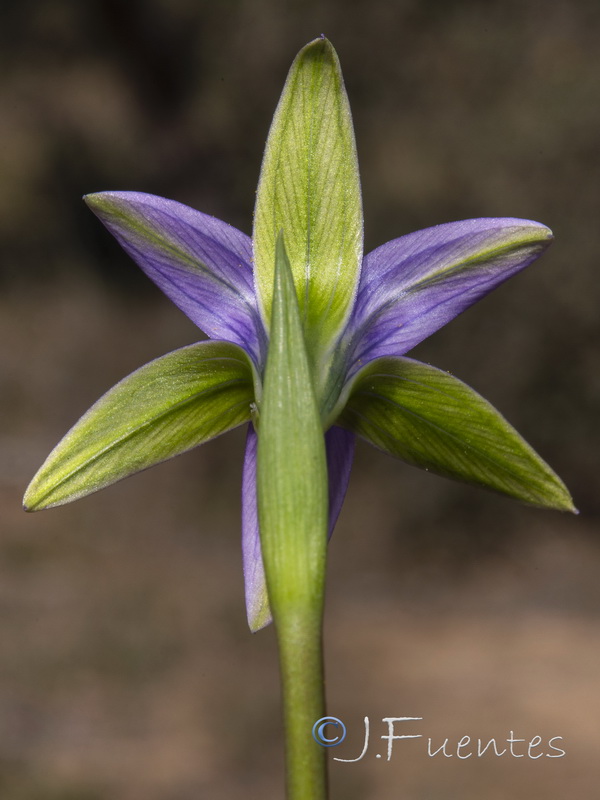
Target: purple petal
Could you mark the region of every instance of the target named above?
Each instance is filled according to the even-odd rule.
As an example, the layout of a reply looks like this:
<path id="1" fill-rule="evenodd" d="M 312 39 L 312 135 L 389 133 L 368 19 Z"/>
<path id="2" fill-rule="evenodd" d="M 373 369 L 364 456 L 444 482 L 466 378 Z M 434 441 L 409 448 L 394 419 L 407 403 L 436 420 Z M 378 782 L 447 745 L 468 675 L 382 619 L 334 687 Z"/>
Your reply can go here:
<path id="1" fill-rule="evenodd" d="M 137 264 L 188 317 L 211 338 L 223 339 L 240 345 L 251 354 L 257 365 L 261 363 L 261 354 L 264 344 L 264 331 L 256 303 L 251 263 L 252 253 L 250 238 L 235 228 L 213 217 L 203 214 L 177 202 L 147 194 L 132 192 L 103 192 L 85 196 L 86 202 Z"/>
<path id="2" fill-rule="evenodd" d="M 404 354 L 504 281 L 536 259 L 552 241 L 552 232 L 540 223 L 512 218 L 484 218 L 444 224 L 413 233 L 387 243 L 367 255 L 364 261 L 357 301 L 349 327 L 351 363 L 351 373 L 368 361 L 381 356 Z"/>
<path id="3" fill-rule="evenodd" d="M 260 545 L 256 494 L 256 458 L 258 437 L 251 423 L 248 429 L 242 481 L 242 552 L 247 616 L 250 629 L 255 632 L 269 624 L 272 619 L 270 612 Z M 325 435 L 327 461 L 329 477 L 329 535 L 331 535 L 341 509 L 348 485 L 354 452 L 355 434 L 334 425 Z"/>
<path id="4" fill-rule="evenodd" d="M 245 588 L 245 595 L 248 623 L 251 631 L 256 632 L 272 621 L 269 605 L 263 564 L 260 545 L 257 504 L 256 477 L 256 462 L 258 438 L 252 423 L 248 428 L 242 480 L 242 553 Z"/>
<path id="5" fill-rule="evenodd" d="M 337 426 L 332 426 L 325 435 L 326 451 L 329 486 L 329 536 L 331 536 L 341 510 L 347 489 L 354 455 L 355 435 L 349 431 Z"/>

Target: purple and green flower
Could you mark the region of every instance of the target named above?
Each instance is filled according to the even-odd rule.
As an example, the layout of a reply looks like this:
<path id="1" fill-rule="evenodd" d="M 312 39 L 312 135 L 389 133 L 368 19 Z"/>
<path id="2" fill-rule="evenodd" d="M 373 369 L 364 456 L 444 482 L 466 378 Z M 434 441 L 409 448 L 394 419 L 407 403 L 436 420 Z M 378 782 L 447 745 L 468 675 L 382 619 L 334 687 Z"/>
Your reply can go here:
<path id="1" fill-rule="evenodd" d="M 452 375 L 406 356 L 413 348 L 482 297 L 540 256 L 553 240 L 550 229 L 534 221 L 509 218 L 484 218 L 447 223 L 405 235 L 363 256 L 363 222 L 357 158 L 349 106 L 336 53 L 328 40 L 321 38 L 307 45 L 294 61 L 272 123 L 258 185 L 252 237 L 219 220 L 171 200 L 136 192 L 101 192 L 85 196 L 88 205 L 141 268 L 209 338 L 159 357 L 122 380 L 90 409 L 55 448 L 32 481 L 24 501 L 28 511 L 57 506 L 83 496 L 244 424 L 248 426 L 242 493 L 242 544 L 248 620 L 252 631 L 265 626 L 273 614 L 281 629 L 310 605 L 320 637 L 326 541 L 340 512 L 350 474 L 356 434 L 389 454 L 424 469 L 500 492 L 537 506 L 574 511 L 572 500 L 562 481 L 488 402 Z M 287 651 L 280 638 L 283 666 Z"/>

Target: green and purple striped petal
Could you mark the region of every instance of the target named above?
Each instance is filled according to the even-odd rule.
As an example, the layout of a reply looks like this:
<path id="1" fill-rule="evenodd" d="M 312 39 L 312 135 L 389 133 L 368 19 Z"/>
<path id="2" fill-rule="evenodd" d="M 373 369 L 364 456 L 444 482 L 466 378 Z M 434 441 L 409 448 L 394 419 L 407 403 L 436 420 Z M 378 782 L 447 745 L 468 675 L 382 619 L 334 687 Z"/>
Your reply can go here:
<path id="1" fill-rule="evenodd" d="M 552 233 L 547 227 L 532 221 L 509 218 L 483 218 L 443 224 L 412 233 L 384 244 L 366 256 L 363 265 L 358 295 L 351 320 L 345 335 L 349 372 L 353 372 L 377 357 L 403 355 L 503 282 L 535 260 L 552 243 Z"/>
<path id="2" fill-rule="evenodd" d="M 85 196 L 84 200 L 138 265 L 195 324 L 211 338 L 229 341 L 245 349 L 258 367 L 262 363 L 266 346 L 265 332 L 258 311 L 253 285 L 251 241 L 249 237 L 223 221 L 197 211 L 177 202 L 152 195 L 134 192 L 102 192 Z"/>

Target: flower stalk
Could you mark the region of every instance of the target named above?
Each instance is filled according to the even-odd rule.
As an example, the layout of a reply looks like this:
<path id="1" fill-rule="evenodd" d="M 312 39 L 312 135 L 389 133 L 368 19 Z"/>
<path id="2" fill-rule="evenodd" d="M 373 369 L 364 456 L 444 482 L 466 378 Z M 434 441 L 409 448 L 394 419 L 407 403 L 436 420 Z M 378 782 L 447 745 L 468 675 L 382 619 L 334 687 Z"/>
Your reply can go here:
<path id="1" fill-rule="evenodd" d="M 270 346 L 267 359 L 258 436 L 257 483 L 260 538 L 268 596 L 278 640 L 283 700 L 288 800 L 319 800 L 327 795 L 325 754 L 311 736 L 312 725 L 325 714 L 322 635 L 328 524 L 328 483 L 324 436 L 305 344 L 296 292 L 281 232 L 276 243 Z"/>
<path id="2" fill-rule="evenodd" d="M 325 716 L 325 702 L 323 658 L 322 620 L 303 613 L 303 609 L 298 609 L 297 615 L 275 623 L 278 641 L 282 691 L 285 741 L 286 777 L 287 800 L 326 800 L 328 796 L 327 781 L 327 750 L 316 743 L 311 733 L 314 723 Z"/>

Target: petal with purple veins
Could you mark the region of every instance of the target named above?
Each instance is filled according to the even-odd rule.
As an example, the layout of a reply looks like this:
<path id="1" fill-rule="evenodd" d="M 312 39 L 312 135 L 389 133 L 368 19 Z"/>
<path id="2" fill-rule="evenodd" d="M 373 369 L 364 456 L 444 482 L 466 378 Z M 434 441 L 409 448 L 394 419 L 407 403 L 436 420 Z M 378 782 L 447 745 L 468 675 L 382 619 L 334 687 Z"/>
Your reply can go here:
<path id="1" fill-rule="evenodd" d="M 247 436 L 242 483 L 242 550 L 247 614 L 249 627 L 254 633 L 272 622 L 271 618 L 260 546 L 256 496 L 256 469 L 257 437 L 254 427 L 250 423 Z M 335 426 L 326 431 L 325 438 L 329 484 L 329 536 L 331 536 L 342 506 L 348 485 L 354 452 L 355 435 L 349 431 Z"/>
<path id="2" fill-rule="evenodd" d="M 247 616 L 250 629 L 255 632 L 269 624 L 272 619 L 270 611 L 260 544 L 258 520 L 256 482 L 258 437 L 251 423 L 248 428 L 242 479 L 242 552 Z"/>
<path id="3" fill-rule="evenodd" d="M 351 373 L 375 357 L 403 355 L 504 281 L 527 266 L 541 254 L 552 241 L 552 233 L 547 227 L 532 221 L 509 218 L 483 218 L 444 224 L 409 234 L 383 245 L 370 253 L 364 260 L 357 300 L 347 335 Z"/>
<path id="4" fill-rule="evenodd" d="M 134 192 L 101 192 L 85 196 L 85 201 L 132 258 L 159 287 L 192 321 L 211 338 L 226 340 L 241 346 L 251 355 L 256 365 L 260 365 L 264 348 L 264 331 L 256 303 L 253 285 L 251 239 L 242 232 L 220 220 L 173 201 L 152 195 Z"/>

